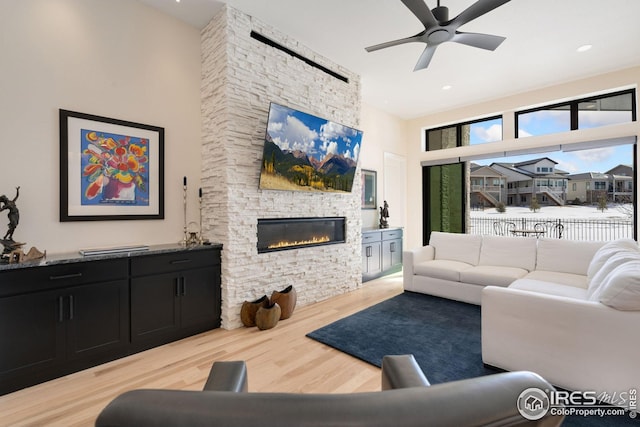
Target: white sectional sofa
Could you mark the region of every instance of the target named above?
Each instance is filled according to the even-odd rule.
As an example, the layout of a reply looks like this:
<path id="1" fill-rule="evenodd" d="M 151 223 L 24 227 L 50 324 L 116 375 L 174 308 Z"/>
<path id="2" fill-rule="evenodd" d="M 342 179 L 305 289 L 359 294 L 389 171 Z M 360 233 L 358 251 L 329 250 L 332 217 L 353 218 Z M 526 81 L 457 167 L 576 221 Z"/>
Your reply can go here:
<path id="1" fill-rule="evenodd" d="M 640 389 L 640 251 L 635 241 L 626 239 L 610 242 L 584 242 L 545 238 L 484 236 L 433 232 L 428 246 L 404 253 L 404 289 L 482 305 L 482 351 L 484 363 L 510 371 L 526 369 L 536 372 L 558 387 L 574 390 L 593 392 L 619 406 L 627 405 L 630 391 Z"/>

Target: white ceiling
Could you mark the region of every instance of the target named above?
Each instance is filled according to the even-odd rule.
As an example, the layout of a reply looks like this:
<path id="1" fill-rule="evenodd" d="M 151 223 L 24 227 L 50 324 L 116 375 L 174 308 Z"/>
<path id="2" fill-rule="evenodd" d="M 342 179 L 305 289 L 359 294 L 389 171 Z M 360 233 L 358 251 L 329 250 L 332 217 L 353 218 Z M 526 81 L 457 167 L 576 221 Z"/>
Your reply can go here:
<path id="1" fill-rule="evenodd" d="M 139 0 L 179 18 L 198 28 L 203 28 L 224 2 L 272 26 L 281 32 L 296 39 L 309 48 L 361 76 L 363 101 L 402 118 L 410 118 L 472 104 L 508 95 L 607 72 L 640 65 L 640 0 L 514 0 L 461 27 L 459 31 L 488 33 L 507 37 L 506 41 L 493 52 L 452 43 L 440 45 L 428 69 L 412 72 L 424 45 L 418 42 L 367 53 L 364 47 L 413 35 L 423 30 L 422 25 L 399 0 L 180 0 Z M 441 0 L 441 5 L 449 7 L 452 19 L 476 0 Z M 592 49 L 583 53 L 576 52 L 577 47 L 592 44 Z M 430 8 L 437 6 L 437 0 L 425 0 Z M 450 85 L 452 89 L 442 90 L 444 85 Z"/>

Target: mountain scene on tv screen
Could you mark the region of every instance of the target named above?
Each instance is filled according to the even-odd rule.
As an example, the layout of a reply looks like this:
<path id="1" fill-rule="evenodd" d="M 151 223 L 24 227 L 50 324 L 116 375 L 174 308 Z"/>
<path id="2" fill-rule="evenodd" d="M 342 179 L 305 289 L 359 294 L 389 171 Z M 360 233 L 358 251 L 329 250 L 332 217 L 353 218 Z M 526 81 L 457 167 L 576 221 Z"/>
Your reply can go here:
<path id="1" fill-rule="evenodd" d="M 264 147 L 260 181 L 260 187 L 264 189 L 335 192 L 350 192 L 353 184 L 362 137 L 362 133 L 355 129 L 272 103 L 270 110 Z"/>

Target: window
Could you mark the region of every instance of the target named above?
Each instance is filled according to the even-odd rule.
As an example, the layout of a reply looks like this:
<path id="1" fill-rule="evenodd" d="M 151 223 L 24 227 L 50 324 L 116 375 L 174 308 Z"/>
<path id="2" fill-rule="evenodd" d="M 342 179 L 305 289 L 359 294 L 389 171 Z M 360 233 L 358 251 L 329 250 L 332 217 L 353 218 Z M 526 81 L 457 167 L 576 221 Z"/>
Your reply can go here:
<path id="1" fill-rule="evenodd" d="M 516 125 L 516 138 L 563 132 L 571 130 L 592 128 L 606 125 L 636 121 L 635 94 L 634 89 L 610 94 L 576 100 L 560 104 L 541 107 L 516 113 L 515 117 Z"/>
<path id="2" fill-rule="evenodd" d="M 576 183 L 572 183 L 572 191 L 577 191 L 577 185 Z"/>
<path id="3" fill-rule="evenodd" d="M 502 116 L 462 123 L 449 126 L 427 130 L 426 133 L 426 151 L 430 151 L 442 149 L 451 148 L 458 146 L 465 146 L 502 140 Z"/>
<path id="4" fill-rule="evenodd" d="M 606 182 L 602 181 L 595 181 L 594 184 L 594 190 L 606 190 Z"/>

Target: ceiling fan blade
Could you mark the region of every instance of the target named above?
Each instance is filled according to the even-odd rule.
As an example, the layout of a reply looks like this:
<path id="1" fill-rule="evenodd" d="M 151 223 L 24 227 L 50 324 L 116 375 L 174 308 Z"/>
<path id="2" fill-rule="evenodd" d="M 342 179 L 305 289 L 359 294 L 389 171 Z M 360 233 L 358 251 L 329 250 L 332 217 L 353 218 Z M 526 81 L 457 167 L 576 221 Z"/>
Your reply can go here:
<path id="1" fill-rule="evenodd" d="M 479 0 L 470 6 L 451 21 L 450 25 L 455 29 L 481 16 L 510 1 L 511 0 Z"/>
<path id="2" fill-rule="evenodd" d="M 424 0 L 401 0 L 404 5 L 420 20 L 420 22 L 424 25 L 425 29 L 439 25 L 438 21 L 437 21 L 429 7 L 425 4 Z"/>
<path id="3" fill-rule="evenodd" d="M 387 42 L 364 48 L 367 52 L 371 52 L 389 47 L 395 46 L 407 43 L 420 41 L 420 34 L 415 36 L 409 37 L 397 40 Z"/>
<path id="4" fill-rule="evenodd" d="M 499 36 L 494 35 L 477 33 L 469 33 L 457 32 L 451 40 L 451 41 L 474 47 L 493 51 L 507 38 Z"/>
<path id="5" fill-rule="evenodd" d="M 428 45 L 423 52 L 420 57 L 413 71 L 416 71 L 427 68 L 436 50 L 437 45 Z"/>

